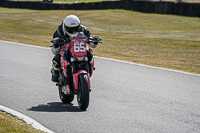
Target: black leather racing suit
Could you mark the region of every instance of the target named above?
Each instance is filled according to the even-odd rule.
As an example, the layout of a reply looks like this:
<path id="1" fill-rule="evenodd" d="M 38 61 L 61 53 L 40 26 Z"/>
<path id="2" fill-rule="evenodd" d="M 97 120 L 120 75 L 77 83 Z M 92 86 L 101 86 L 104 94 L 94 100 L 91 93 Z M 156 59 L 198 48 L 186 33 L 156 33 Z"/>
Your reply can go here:
<path id="1" fill-rule="evenodd" d="M 64 33 L 63 28 L 63 23 L 60 24 L 62 25 L 59 25 L 57 29 L 54 33 L 53 36 L 53 38 L 58 38 L 56 37 L 63 38 L 69 38 L 69 37 L 68 35 Z M 56 54 L 52 60 L 54 67 L 59 68 L 61 67 L 60 62 L 61 55 L 60 54 Z M 89 31 L 85 26 L 81 25 L 80 24 L 80 28 L 79 31 L 82 32 L 89 38 L 91 37 L 91 33 Z M 93 57 L 92 53 L 90 52 L 88 52 L 89 60 Z"/>

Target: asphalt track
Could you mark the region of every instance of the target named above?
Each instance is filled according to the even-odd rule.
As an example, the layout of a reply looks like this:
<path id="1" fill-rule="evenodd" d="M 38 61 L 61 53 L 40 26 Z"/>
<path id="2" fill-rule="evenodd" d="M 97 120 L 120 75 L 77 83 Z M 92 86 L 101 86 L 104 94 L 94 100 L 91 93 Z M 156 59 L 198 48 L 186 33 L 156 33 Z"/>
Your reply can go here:
<path id="1" fill-rule="evenodd" d="M 89 108 L 85 112 L 78 109 L 76 99 L 70 104 L 62 104 L 59 99 L 57 87 L 51 81 L 51 76 L 50 72 L 52 55 L 50 49 L 12 43 L 0 41 L 0 105 L 13 109 L 30 117 L 56 133 L 105 133 L 109 132 L 116 133 L 128 132 L 135 133 L 200 133 L 200 75 L 187 73 L 159 68 L 140 65 L 95 57 L 95 63 L 96 69 L 92 78 L 92 89 Z"/>

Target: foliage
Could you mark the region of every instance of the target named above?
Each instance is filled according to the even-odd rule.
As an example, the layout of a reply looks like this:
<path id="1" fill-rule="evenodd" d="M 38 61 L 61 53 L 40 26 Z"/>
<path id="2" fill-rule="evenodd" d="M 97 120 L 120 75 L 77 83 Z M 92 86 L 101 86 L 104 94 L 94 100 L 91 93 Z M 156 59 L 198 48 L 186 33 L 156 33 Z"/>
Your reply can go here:
<path id="1" fill-rule="evenodd" d="M 15 117 L 13 117 L 9 115 L 4 112 L 1 112 L 0 110 L 0 133 L 38 133 L 39 131 L 35 129 L 34 129 L 30 126 L 25 124 L 25 123 L 20 120 L 19 120 Z"/>

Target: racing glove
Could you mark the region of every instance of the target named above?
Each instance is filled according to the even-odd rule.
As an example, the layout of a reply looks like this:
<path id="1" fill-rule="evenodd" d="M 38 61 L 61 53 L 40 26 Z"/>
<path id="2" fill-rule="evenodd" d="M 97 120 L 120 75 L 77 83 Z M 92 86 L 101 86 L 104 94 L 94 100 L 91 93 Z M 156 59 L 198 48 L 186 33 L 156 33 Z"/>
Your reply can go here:
<path id="1" fill-rule="evenodd" d="M 93 42 L 96 46 L 101 40 L 102 39 L 98 36 L 94 36 L 93 38 Z"/>
<path id="2" fill-rule="evenodd" d="M 61 38 L 54 38 L 53 41 L 53 46 L 54 48 L 58 48 L 59 47 L 60 39 Z"/>

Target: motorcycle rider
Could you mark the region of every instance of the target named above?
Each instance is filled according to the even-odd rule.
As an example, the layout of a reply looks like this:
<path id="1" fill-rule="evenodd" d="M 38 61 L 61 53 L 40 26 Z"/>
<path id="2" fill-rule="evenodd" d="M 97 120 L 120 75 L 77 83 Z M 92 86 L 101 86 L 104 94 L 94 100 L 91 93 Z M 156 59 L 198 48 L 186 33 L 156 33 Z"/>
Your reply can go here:
<path id="1" fill-rule="evenodd" d="M 94 36 L 93 41 L 89 41 L 92 37 L 90 32 L 89 31 L 85 26 L 81 25 L 80 26 L 80 21 L 78 17 L 74 15 L 68 15 L 58 27 L 56 31 L 54 32 L 53 37 L 53 46 L 52 51 L 55 55 L 52 60 L 52 71 L 51 69 L 52 75 L 52 81 L 54 82 L 58 82 L 59 72 L 60 66 L 61 68 L 60 60 L 61 56 L 59 52 L 60 47 L 62 47 L 61 43 L 61 39 L 68 38 L 72 37 L 75 33 L 76 32 L 83 32 L 87 37 L 88 38 L 87 43 L 91 48 L 96 48 L 99 41 L 100 41 L 100 37 L 98 36 Z M 88 59 L 93 58 L 93 53 L 91 49 L 88 49 L 87 51 Z"/>

